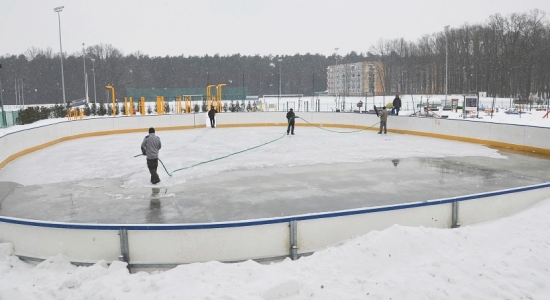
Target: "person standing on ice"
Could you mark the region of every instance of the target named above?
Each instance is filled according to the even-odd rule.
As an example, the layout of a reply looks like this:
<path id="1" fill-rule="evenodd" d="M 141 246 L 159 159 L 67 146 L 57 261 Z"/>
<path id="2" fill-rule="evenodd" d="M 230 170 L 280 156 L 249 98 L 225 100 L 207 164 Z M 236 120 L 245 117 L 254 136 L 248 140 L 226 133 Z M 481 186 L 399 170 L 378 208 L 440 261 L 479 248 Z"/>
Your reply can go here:
<path id="1" fill-rule="evenodd" d="M 160 182 L 159 176 L 157 172 L 158 164 L 158 155 L 161 148 L 161 141 L 159 137 L 155 135 L 155 130 L 152 126 L 149 130 L 149 134 L 144 139 L 141 145 L 142 154 L 146 156 L 147 164 L 149 171 L 151 175 L 151 183 L 156 184 Z"/>
<path id="2" fill-rule="evenodd" d="M 384 134 L 388 133 L 387 132 L 387 119 L 388 113 L 386 108 L 385 105 L 380 113 L 380 130 L 378 133 L 378 134 L 382 134 L 382 129 Z"/>
<path id="3" fill-rule="evenodd" d="M 293 136 L 294 135 L 294 131 L 295 121 L 296 116 L 295 115 L 292 108 L 290 108 L 289 112 L 287 112 L 286 116 L 288 123 L 287 132 L 287 136 L 290 132 Z"/>
<path id="4" fill-rule="evenodd" d="M 391 114 L 394 115 L 398 115 L 402 104 L 401 102 L 401 98 L 400 100 L 399 95 L 396 95 L 396 99 L 395 97 L 393 101 L 393 106 Z"/>
<path id="5" fill-rule="evenodd" d="M 210 120 L 211 128 L 214 128 L 215 126 L 215 116 L 218 112 L 217 111 L 214 107 L 215 106 L 211 106 L 211 108 L 208 112 L 208 116 Z"/>

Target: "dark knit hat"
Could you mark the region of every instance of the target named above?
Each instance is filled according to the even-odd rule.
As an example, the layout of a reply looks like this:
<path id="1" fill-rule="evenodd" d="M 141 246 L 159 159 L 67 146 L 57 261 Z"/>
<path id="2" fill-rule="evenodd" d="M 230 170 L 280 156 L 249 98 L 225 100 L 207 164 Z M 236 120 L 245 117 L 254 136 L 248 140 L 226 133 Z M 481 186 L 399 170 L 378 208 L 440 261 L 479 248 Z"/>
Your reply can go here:
<path id="1" fill-rule="evenodd" d="M 152 127 L 150 128 L 149 129 L 149 133 L 155 133 L 155 129 Z"/>

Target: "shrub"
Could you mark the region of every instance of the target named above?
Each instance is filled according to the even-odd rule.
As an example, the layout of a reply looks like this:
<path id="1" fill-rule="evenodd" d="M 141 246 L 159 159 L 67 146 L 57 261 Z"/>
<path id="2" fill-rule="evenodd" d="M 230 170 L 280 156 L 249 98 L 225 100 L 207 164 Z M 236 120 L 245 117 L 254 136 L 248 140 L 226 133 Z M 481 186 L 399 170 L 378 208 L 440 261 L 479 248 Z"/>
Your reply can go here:
<path id="1" fill-rule="evenodd" d="M 103 116 L 107 114 L 107 109 L 104 103 L 102 102 L 101 101 L 99 107 L 98 111 L 98 115 L 101 116 Z"/>

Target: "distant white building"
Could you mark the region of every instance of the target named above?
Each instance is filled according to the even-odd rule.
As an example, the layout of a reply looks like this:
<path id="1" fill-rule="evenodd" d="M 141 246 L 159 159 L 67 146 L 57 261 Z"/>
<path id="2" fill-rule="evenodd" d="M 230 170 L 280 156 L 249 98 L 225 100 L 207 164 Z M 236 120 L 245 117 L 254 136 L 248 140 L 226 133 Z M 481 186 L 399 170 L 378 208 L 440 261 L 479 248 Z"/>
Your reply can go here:
<path id="1" fill-rule="evenodd" d="M 327 67 L 327 92 L 329 95 L 342 96 L 367 96 L 380 95 L 384 94 L 384 84 L 383 80 L 384 68 L 382 62 L 357 62 L 359 63 L 332 65 Z"/>

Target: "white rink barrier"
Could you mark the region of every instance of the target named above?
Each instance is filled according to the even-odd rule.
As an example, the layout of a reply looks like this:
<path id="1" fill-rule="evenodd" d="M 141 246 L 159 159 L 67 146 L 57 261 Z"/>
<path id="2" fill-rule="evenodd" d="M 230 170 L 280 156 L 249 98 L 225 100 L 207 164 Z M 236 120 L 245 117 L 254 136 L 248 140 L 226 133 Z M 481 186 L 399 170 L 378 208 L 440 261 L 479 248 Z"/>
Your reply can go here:
<path id="1" fill-rule="evenodd" d="M 74 264 L 89 265 L 101 260 L 111 261 L 118 260 L 127 261 L 131 269 L 163 269 L 186 263 L 210 261 L 234 262 L 252 259 L 259 261 L 299 257 L 327 247 L 337 245 L 351 238 L 376 230 L 382 230 L 393 225 L 451 228 L 500 218 L 517 212 L 534 203 L 550 197 L 550 183 L 493 192 L 397 205 L 275 218 L 229 222 L 190 224 L 75 224 L 27 220 L 0 216 L 0 242 L 11 242 L 14 246 L 15 255 L 27 260 L 42 260 L 63 252 Z M 16 132 L 0 137 L 0 167 L 20 156 L 65 140 L 97 135 L 145 131 L 151 126 L 160 131 L 199 128 L 205 128 L 205 117 L 195 114 L 181 115 L 144 116 L 89 119 L 52 124 Z M 389 131 L 408 133 L 505 146 L 544 153 L 550 149 L 550 141 L 546 141 L 547 129 L 538 127 L 425 118 L 391 117 L 388 122 Z M 297 115 L 316 125 L 329 127 L 362 128 L 376 125 L 378 118 L 369 114 L 319 113 L 298 112 Z M 250 126 L 286 126 L 285 112 L 266 113 L 220 113 L 217 117 L 219 127 Z M 308 125 L 298 119 L 297 126 Z"/>

